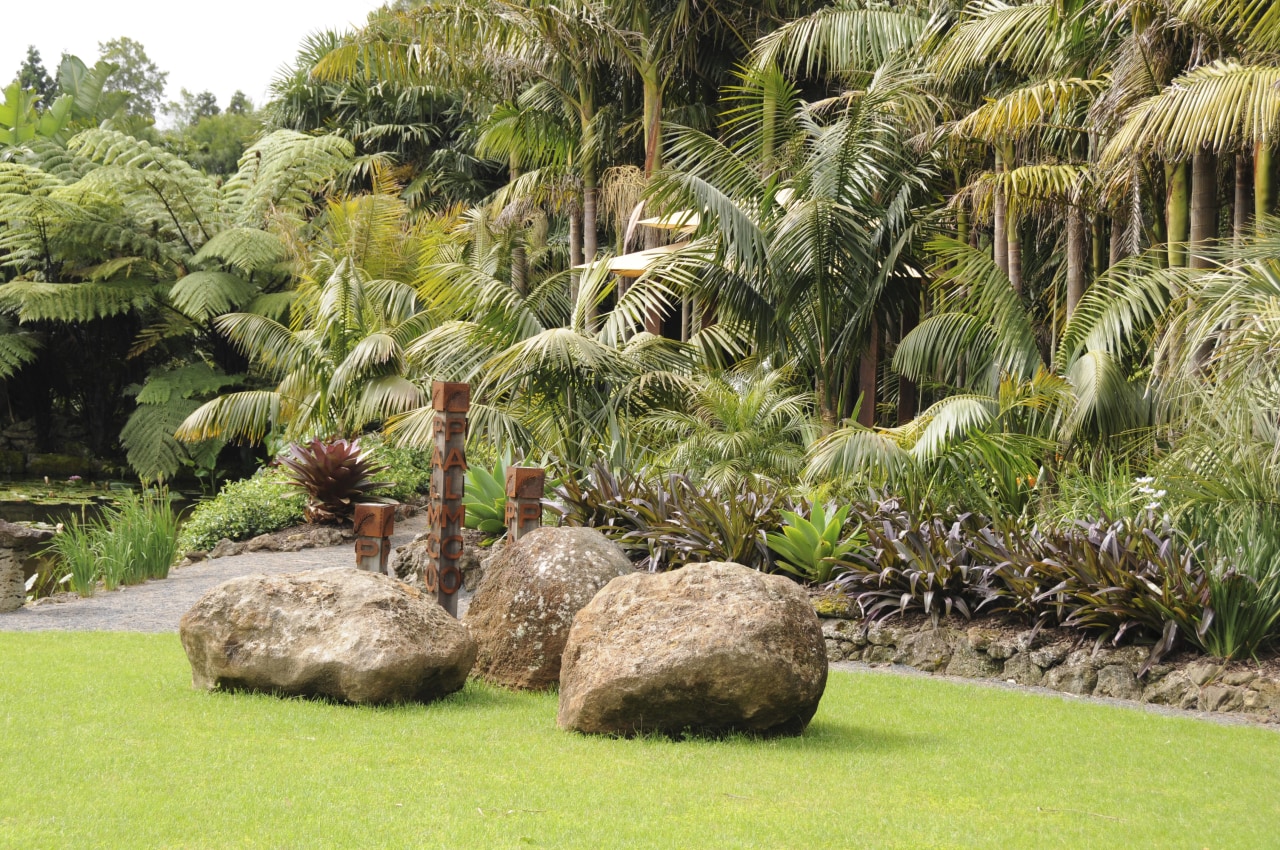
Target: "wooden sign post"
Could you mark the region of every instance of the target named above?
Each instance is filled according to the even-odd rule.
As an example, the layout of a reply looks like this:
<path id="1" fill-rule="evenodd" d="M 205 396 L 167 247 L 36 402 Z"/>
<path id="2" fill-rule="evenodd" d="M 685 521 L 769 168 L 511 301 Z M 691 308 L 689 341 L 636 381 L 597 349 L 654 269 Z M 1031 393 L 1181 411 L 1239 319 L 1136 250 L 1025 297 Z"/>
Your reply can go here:
<path id="1" fill-rule="evenodd" d="M 426 564 L 423 579 L 427 591 L 436 593 L 440 605 L 451 615 L 457 616 L 457 592 L 462 588 L 463 578 L 459 563 L 463 550 L 462 530 L 466 511 L 462 504 L 467 466 L 465 456 L 469 402 L 469 385 L 465 383 L 434 382 L 432 389 L 432 406 L 435 411 L 430 503 L 428 509 L 429 528 Z"/>
<path id="2" fill-rule="evenodd" d="M 356 536 L 355 549 L 357 567 L 362 570 L 387 574 L 391 574 L 388 568 L 388 562 L 391 545 L 390 539 L 394 531 L 394 506 L 387 504 L 373 504 L 364 503 L 355 505 L 354 528 Z"/>
<path id="3" fill-rule="evenodd" d="M 545 470 L 538 468 L 513 466 L 506 469 L 506 494 L 505 523 L 507 527 L 509 541 L 514 542 L 527 533 L 541 526 L 542 514 L 542 499 L 545 483 Z"/>

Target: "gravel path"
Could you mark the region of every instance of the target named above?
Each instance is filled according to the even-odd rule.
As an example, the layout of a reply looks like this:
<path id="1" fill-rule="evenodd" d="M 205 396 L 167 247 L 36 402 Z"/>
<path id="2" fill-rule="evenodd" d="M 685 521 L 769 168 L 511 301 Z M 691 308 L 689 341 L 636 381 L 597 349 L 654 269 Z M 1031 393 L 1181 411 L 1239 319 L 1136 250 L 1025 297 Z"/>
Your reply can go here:
<path id="1" fill-rule="evenodd" d="M 232 578 L 252 574 L 275 574 L 354 565 L 353 543 L 338 546 L 290 552 L 257 552 L 205 561 L 172 570 L 168 578 L 122 588 L 112 592 L 100 592 L 92 597 L 25 607 L 16 611 L 0 614 L 0 631 L 101 631 L 176 632 L 181 617 L 210 589 Z M 417 534 L 426 530 L 425 513 L 398 523 L 392 541 L 393 548 L 409 542 Z M 460 598 L 460 615 L 465 609 Z"/>

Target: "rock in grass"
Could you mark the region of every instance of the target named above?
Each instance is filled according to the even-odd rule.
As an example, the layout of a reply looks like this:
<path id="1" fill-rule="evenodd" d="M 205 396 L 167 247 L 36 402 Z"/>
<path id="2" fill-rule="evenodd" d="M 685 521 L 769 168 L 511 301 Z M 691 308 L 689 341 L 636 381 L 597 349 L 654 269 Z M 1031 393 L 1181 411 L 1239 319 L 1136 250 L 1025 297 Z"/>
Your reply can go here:
<path id="1" fill-rule="evenodd" d="M 785 577 L 766 575 L 734 563 L 693 564 L 666 574 L 635 574 L 613 580 L 576 616 L 562 661 L 558 722 L 561 728 L 591 733 L 619 734 L 745 731 L 766 734 L 800 734 L 814 715 L 825 687 L 828 665 L 821 625 L 804 591 Z"/>
<path id="2" fill-rule="evenodd" d="M 561 658 L 574 617 L 612 578 L 633 573 L 633 567 L 620 548 L 593 528 L 549 527 L 530 532 L 489 562 L 465 618 L 479 646 L 476 673 L 491 684 L 520 689 L 546 689 L 559 681 Z"/>
<path id="3" fill-rule="evenodd" d="M 346 567 L 273 576 L 253 575 L 233 579 L 208 592 L 180 621 L 180 637 L 192 667 L 195 688 L 243 689 L 289 695 L 322 696 L 353 703 L 384 703 L 431 700 L 461 689 L 476 658 L 476 644 L 464 626 L 444 611 L 434 600 L 415 588 L 381 575 Z"/>

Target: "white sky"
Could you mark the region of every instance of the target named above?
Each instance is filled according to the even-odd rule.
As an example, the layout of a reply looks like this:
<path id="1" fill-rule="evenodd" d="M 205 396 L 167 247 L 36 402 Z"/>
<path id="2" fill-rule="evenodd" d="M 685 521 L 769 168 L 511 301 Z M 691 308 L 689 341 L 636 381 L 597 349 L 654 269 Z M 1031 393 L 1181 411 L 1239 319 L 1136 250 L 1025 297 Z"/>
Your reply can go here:
<path id="1" fill-rule="evenodd" d="M 73 53 L 92 66 L 98 55 L 98 44 L 124 35 L 140 43 L 160 70 L 169 72 L 164 100 L 177 100 L 181 87 L 196 92 L 211 90 L 224 109 L 235 90 L 243 90 L 257 106 L 265 102 L 268 85 L 283 65 L 291 63 L 303 38 L 312 31 L 347 28 L 360 24 L 385 0 L 216 0 L 212 2 L 137 0 L 19 0 L 4 3 L 4 37 L 0 41 L 0 88 L 14 80 L 30 45 L 36 46 L 49 73 L 54 76 L 62 52 Z"/>

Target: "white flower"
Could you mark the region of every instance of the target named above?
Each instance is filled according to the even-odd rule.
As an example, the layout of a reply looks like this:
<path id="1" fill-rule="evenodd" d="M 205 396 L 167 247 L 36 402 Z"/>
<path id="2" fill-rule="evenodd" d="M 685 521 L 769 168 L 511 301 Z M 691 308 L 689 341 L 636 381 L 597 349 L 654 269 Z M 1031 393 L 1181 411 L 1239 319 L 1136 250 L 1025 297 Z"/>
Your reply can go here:
<path id="1" fill-rule="evenodd" d="M 1141 477 L 1135 478 L 1135 483 L 1142 484 L 1149 484 L 1153 482 L 1154 478 L 1150 476 Z"/>

